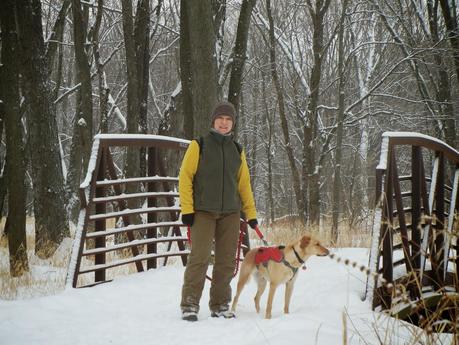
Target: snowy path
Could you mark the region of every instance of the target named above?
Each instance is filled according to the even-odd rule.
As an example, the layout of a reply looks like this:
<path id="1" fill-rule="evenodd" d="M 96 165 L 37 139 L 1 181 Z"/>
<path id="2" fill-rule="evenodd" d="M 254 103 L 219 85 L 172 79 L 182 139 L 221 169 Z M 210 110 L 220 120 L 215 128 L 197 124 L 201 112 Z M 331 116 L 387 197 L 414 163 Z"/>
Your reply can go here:
<path id="1" fill-rule="evenodd" d="M 184 344 L 190 345 L 315 344 L 342 344 L 343 330 L 342 314 L 345 309 L 348 313 L 347 328 L 349 344 L 376 344 L 376 335 L 373 326 L 377 318 L 379 327 L 385 328 L 396 323 L 371 311 L 369 303 L 360 299 L 364 290 L 364 275 L 358 271 L 326 258 L 313 257 L 307 262 L 308 270 L 299 272 L 292 299 L 290 316 L 282 314 L 284 287 L 278 289 L 274 303 L 272 320 L 266 320 L 256 313 L 252 302 L 255 291 L 255 282 L 250 282 L 242 293 L 236 319 L 228 320 L 211 318 L 207 307 L 209 283 L 206 284 L 201 304 L 199 322 L 191 323 L 180 320 L 179 301 L 184 267 L 168 267 L 116 279 L 114 282 L 86 289 L 69 289 L 57 295 L 26 300 L 0 301 L 0 345 L 36 344 L 51 345 L 79 344 L 83 345 L 110 344 L 156 344 L 161 345 Z M 339 255 L 366 265 L 368 258 L 368 249 L 343 249 L 334 251 Z M 403 344 L 408 332 L 407 328 L 397 323 L 397 329 L 393 331 L 391 344 Z M 267 295 L 266 291 L 261 303 L 264 308 Z M 237 281 L 233 279 L 233 290 Z M 380 334 L 388 333 L 382 329 Z"/>

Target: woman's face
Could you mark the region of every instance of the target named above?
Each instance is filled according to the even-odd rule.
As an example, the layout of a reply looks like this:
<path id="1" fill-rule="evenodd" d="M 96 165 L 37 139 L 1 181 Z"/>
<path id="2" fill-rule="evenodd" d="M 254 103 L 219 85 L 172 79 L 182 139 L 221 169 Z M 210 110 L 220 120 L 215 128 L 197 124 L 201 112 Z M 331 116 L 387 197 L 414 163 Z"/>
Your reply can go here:
<path id="1" fill-rule="evenodd" d="M 233 120 L 231 116 L 225 115 L 220 115 L 215 118 L 214 123 L 214 129 L 221 134 L 225 135 L 231 132 L 233 125 Z"/>

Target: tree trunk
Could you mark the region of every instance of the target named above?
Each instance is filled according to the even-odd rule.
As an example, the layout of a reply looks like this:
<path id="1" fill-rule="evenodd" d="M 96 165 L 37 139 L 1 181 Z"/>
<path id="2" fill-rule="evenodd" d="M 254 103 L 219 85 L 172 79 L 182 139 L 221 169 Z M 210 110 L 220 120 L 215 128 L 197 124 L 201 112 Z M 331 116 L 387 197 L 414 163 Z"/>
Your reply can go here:
<path id="1" fill-rule="evenodd" d="M 46 59 L 48 63 L 49 71 L 52 71 L 54 64 L 54 60 L 61 41 L 63 37 L 64 31 L 66 14 L 68 10 L 72 0 L 64 0 L 61 7 L 51 33 L 47 41 L 46 46 Z"/>
<path id="2" fill-rule="evenodd" d="M 439 0 L 441 6 L 442 12 L 446 27 L 448 31 L 448 35 L 453 52 L 453 56 L 456 70 L 456 75 L 459 85 L 459 33 L 458 20 L 456 15 L 455 6 L 451 7 L 450 1 L 446 0 Z"/>
<path id="3" fill-rule="evenodd" d="M 81 84 L 80 91 L 81 95 L 80 102 L 81 113 L 77 117 L 79 118 L 78 123 L 81 128 L 80 147 L 82 153 L 83 171 L 86 171 L 91 152 L 92 140 L 92 123 L 93 119 L 92 98 L 92 90 L 90 66 L 85 44 L 87 39 L 86 30 L 87 23 L 85 23 L 80 0 L 72 0 L 73 24 L 73 28 L 75 48 L 75 58 L 77 73 L 77 81 Z"/>
<path id="4" fill-rule="evenodd" d="M 189 20 L 186 5 L 186 0 L 181 0 L 180 7 L 180 68 L 181 90 L 181 96 L 184 121 L 184 134 L 186 139 L 192 139 L 194 135 L 194 119 L 193 106 L 192 83 L 191 51 L 189 29 Z"/>
<path id="5" fill-rule="evenodd" d="M 140 0 L 137 4 L 134 32 L 134 37 L 136 45 L 136 58 L 139 106 L 139 121 L 140 133 L 144 134 L 148 133 L 147 119 L 148 101 L 149 65 L 150 55 L 149 53 L 150 19 L 150 13 L 149 0 Z M 145 148 L 141 148 L 140 153 L 140 176 L 146 176 L 146 152 Z"/>
<path id="6" fill-rule="evenodd" d="M 50 257 L 65 236 L 69 236 L 69 226 L 65 208 L 64 187 L 56 119 L 52 101 L 52 95 L 47 63 L 44 50 L 44 43 L 42 31 L 41 12 L 40 0 L 16 0 L 16 16 L 19 29 L 19 36 L 21 71 L 23 76 L 25 98 L 30 110 L 27 123 L 30 147 L 34 149 L 31 157 L 36 235 L 36 253 L 41 257 Z"/>
<path id="7" fill-rule="evenodd" d="M 215 53 L 215 38 L 213 26 L 211 0 L 184 0 L 188 25 L 186 28 L 188 32 L 190 52 L 191 82 L 193 117 L 194 124 L 193 135 L 198 136 L 207 132 L 210 127 L 210 115 L 217 101 L 217 71 Z"/>
<path id="8" fill-rule="evenodd" d="M 256 4 L 256 0 L 243 0 L 239 17 L 236 36 L 236 39 L 232 55 L 232 62 L 230 79 L 228 93 L 228 101 L 232 103 L 238 111 L 239 108 L 240 96 L 242 85 L 242 78 L 247 52 L 247 44 L 249 33 L 251 15 L 253 8 Z"/>
<path id="9" fill-rule="evenodd" d="M 136 47 L 137 43 L 134 33 L 134 18 L 132 4 L 132 0 L 122 0 L 122 15 L 124 40 L 126 59 L 127 81 L 127 132 L 130 134 L 135 134 L 139 132 L 139 112 L 140 108 L 139 81 L 139 72 L 138 61 L 136 55 L 137 51 Z M 128 147 L 124 170 L 126 178 L 140 176 L 140 154 L 138 148 Z M 133 209 L 139 208 L 141 200 L 131 199 L 128 202 L 128 208 Z M 126 188 L 126 193 L 134 193 L 139 191 L 139 185 L 128 184 Z M 130 218 L 133 224 L 137 224 L 141 222 L 140 216 L 134 216 Z M 148 70 L 143 72 L 149 73 Z"/>
<path id="10" fill-rule="evenodd" d="M 344 22 L 348 0 L 343 0 L 342 7 L 342 11 L 340 21 L 340 25 L 338 33 L 338 72 L 339 76 L 338 103 L 337 129 L 336 138 L 336 148 L 333 185 L 333 200 L 332 223 L 332 241 L 337 244 L 338 236 L 338 226 L 340 210 L 342 189 L 341 180 L 342 147 L 344 127 L 344 117 L 345 83 L 346 85 L 344 66 Z"/>
<path id="11" fill-rule="evenodd" d="M 87 40 L 86 29 L 80 0 L 72 0 L 73 26 L 74 46 L 75 44 L 76 79 L 81 85 L 76 98 L 76 110 L 73 127 L 73 132 L 69 165 L 66 189 L 67 196 L 69 201 L 68 208 L 70 217 L 73 222 L 77 221 L 79 206 L 78 190 L 81 179 L 81 174 L 86 172 L 90 156 L 92 143 L 92 135 L 93 131 L 92 126 L 93 119 L 92 98 L 92 88 L 89 63 L 85 45 Z"/>
<path id="12" fill-rule="evenodd" d="M 128 0 L 122 0 L 122 12 L 123 30 L 125 46 L 127 77 L 127 90 L 127 132 L 131 134 L 138 133 L 139 120 L 138 122 L 139 114 L 138 79 L 137 74 L 138 76 L 135 41 L 134 34 L 133 16 L 132 1 Z M 134 167 L 138 166 L 138 157 L 134 160 L 128 156 L 136 156 L 128 154 L 127 164 L 130 166 L 129 171 L 134 172 L 138 170 Z M 134 165 L 130 165 L 129 163 L 134 163 Z"/>
<path id="13" fill-rule="evenodd" d="M 271 10 L 270 0 L 267 0 L 267 11 L 269 23 L 270 56 L 271 72 L 278 99 L 279 113 L 281 121 L 282 132 L 284 137 L 284 147 L 286 151 L 292 175 L 297 207 L 299 212 L 301 221 L 305 223 L 305 210 L 299 174 L 295 162 L 292 145 L 291 144 L 285 107 L 283 92 L 277 71 L 276 62 L 274 27 L 274 23 Z"/>
<path id="14" fill-rule="evenodd" d="M 226 15 L 226 0 L 210 0 L 212 8 L 213 27 L 214 31 L 215 41 L 215 51 L 216 71 L 216 75 L 219 76 L 224 73 L 225 66 L 223 54 L 224 50 L 224 42 Z M 217 98 L 219 99 L 223 97 L 223 85 L 218 81 Z"/>
<path id="15" fill-rule="evenodd" d="M 313 25 L 313 37 L 312 46 L 314 58 L 310 79 L 310 86 L 311 92 L 309 99 L 307 113 L 307 122 L 304 129 L 304 145 L 303 150 L 304 154 L 303 167 L 303 180 L 307 180 L 307 185 L 309 200 L 309 221 L 311 225 L 318 226 L 320 221 L 320 165 L 318 161 L 316 148 L 319 146 L 318 127 L 318 112 L 317 107 L 319 102 L 322 67 L 322 62 L 324 54 L 323 47 L 323 37 L 324 17 L 331 0 L 319 0 L 314 2 L 315 6 L 308 0 L 307 2 Z"/>
<path id="16" fill-rule="evenodd" d="M 445 139 L 446 143 L 453 147 L 457 147 L 455 117 L 453 105 L 451 98 L 451 86 L 448 73 L 446 60 L 443 54 L 439 51 L 434 50 L 432 53 L 436 65 L 438 70 L 438 85 L 436 97 L 439 105 L 440 114 L 446 118 L 442 120 L 445 134 Z M 438 18 L 437 14 L 438 10 L 438 2 L 432 5 L 432 0 L 428 0 L 427 5 L 429 20 L 428 20 L 431 33 L 432 41 L 434 45 L 440 44 L 441 40 L 438 31 Z"/>
<path id="17" fill-rule="evenodd" d="M 97 70 L 98 77 L 99 105 L 99 133 L 108 133 L 108 100 L 110 92 L 106 80 L 104 68 L 102 61 L 100 59 L 100 46 L 99 37 L 100 27 L 102 22 L 103 12 L 104 0 L 97 0 L 97 13 L 95 22 L 92 34 L 92 40 L 94 60 Z"/>
<path id="18" fill-rule="evenodd" d="M 6 160 L 0 160 L 0 223 L 3 216 L 3 212 L 6 196 L 7 189 L 6 186 Z M 2 142 L 5 117 L 5 106 L 4 102 L 0 102 L 0 142 Z M 3 71 L 5 67 L 0 62 L 0 99 L 3 100 L 4 98 L 3 92 L 4 84 L 4 80 L 5 80 L 2 76 Z M 0 240 L 3 235 L 7 234 L 3 231 L 0 235 Z"/>
<path id="19" fill-rule="evenodd" d="M 10 9 L 14 8 L 14 0 L 5 0 L 0 5 L 0 13 L 2 52 L 1 61 L 2 65 L 1 74 L 2 99 L 4 104 L 6 141 L 6 160 L 8 161 L 6 175 L 9 177 L 7 181 L 8 197 L 8 213 L 5 228 L 8 239 L 10 270 L 10 275 L 14 277 L 20 276 L 29 269 L 26 243 L 26 200 L 25 171 L 25 148 L 23 136 L 20 107 L 19 81 L 19 73 L 16 53 L 17 49 L 17 35 L 15 21 Z"/>
<path id="20" fill-rule="evenodd" d="M 266 124 L 268 129 L 267 136 L 267 144 L 266 148 L 267 160 L 268 175 L 267 186 L 266 190 L 268 195 L 267 196 L 267 201 L 266 213 L 269 214 L 269 223 L 273 224 L 275 217 L 275 211 L 273 187 L 273 152 L 274 126 L 275 126 L 273 117 L 269 110 L 266 92 L 265 79 L 264 73 L 262 71 L 261 82 L 262 91 L 263 109 L 264 113 L 266 117 Z"/>

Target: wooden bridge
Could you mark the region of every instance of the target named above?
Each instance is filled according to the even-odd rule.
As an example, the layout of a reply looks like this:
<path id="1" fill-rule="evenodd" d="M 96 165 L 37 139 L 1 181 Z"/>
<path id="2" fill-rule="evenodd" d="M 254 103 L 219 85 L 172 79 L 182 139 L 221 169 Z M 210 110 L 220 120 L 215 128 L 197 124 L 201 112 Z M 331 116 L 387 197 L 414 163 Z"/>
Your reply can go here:
<path id="1" fill-rule="evenodd" d="M 378 274 L 383 280 L 371 275 L 367 282 L 367 296 L 372 302 L 373 308 L 387 310 L 393 315 L 420 325 L 442 308 L 441 312 L 435 319 L 436 324 L 454 324 L 459 316 L 458 308 L 459 276 L 458 242 L 459 224 L 458 216 L 459 200 L 458 192 L 459 178 L 459 152 L 439 140 L 425 135 L 399 132 L 388 132 L 383 134 L 380 161 L 376 171 L 376 204 L 370 258 L 370 269 Z"/>
<path id="2" fill-rule="evenodd" d="M 380 162 L 376 171 L 376 204 L 369 263 L 371 270 L 385 280 L 368 276 L 366 298 L 372 301 L 373 308 L 380 310 L 389 310 L 392 315 L 420 324 L 420 309 L 425 314 L 441 305 L 446 312 L 439 317 L 457 321 L 459 282 L 458 236 L 459 228 L 458 212 L 459 204 L 459 152 L 440 141 L 421 134 L 388 132 L 383 135 Z M 169 137 L 142 135 L 97 135 L 94 141 L 88 174 L 80 189 L 81 210 L 66 285 L 75 287 L 90 286 L 109 281 L 116 273 L 109 272 L 117 267 L 128 267 L 132 271 L 140 272 L 158 266 L 158 259 L 165 266 L 169 257 L 179 257 L 185 266 L 188 252 L 187 238 L 182 232 L 183 225 L 180 220 L 177 187 L 177 168 L 189 141 Z M 123 167 L 121 151 L 129 147 L 148 150 L 145 156 L 146 176 L 124 178 L 116 163 Z M 163 157 L 175 155 L 173 176 L 168 176 Z M 245 245 L 249 247 L 246 225 L 240 225 L 245 233 Z"/>

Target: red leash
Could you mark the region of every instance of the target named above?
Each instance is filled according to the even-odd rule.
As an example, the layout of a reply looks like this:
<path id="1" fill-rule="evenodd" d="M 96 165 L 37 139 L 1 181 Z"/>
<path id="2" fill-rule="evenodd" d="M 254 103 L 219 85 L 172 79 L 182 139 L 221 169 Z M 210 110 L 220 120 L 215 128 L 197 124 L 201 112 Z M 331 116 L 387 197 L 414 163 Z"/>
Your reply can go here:
<path id="1" fill-rule="evenodd" d="M 244 232 L 240 227 L 239 234 L 239 238 L 237 252 L 236 251 L 235 269 L 233 275 L 234 278 L 237 274 L 239 269 L 239 265 L 241 252 L 241 246 L 244 236 Z"/>
<path id="2" fill-rule="evenodd" d="M 259 229 L 258 225 L 256 225 L 255 229 L 254 229 L 259 237 L 262 241 L 265 246 L 268 246 L 268 244 L 266 240 L 265 240 L 263 235 Z"/>

